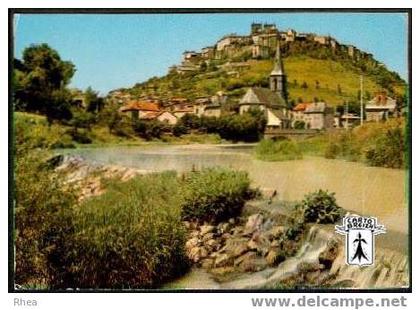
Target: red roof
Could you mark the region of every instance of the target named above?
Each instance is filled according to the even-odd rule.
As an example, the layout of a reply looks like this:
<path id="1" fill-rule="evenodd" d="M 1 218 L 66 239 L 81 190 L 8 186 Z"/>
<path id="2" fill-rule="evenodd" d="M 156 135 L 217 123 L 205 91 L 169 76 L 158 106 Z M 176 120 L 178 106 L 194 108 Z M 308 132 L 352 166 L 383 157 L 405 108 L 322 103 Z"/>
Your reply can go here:
<path id="1" fill-rule="evenodd" d="M 128 104 L 120 108 L 121 113 L 122 112 L 133 111 L 144 111 L 159 112 L 159 106 L 157 103 L 142 101 L 130 101 Z"/>
<path id="2" fill-rule="evenodd" d="M 310 103 L 300 103 L 296 105 L 293 109 L 293 111 L 297 112 L 304 111 L 305 111 L 308 105 L 310 105 Z"/>

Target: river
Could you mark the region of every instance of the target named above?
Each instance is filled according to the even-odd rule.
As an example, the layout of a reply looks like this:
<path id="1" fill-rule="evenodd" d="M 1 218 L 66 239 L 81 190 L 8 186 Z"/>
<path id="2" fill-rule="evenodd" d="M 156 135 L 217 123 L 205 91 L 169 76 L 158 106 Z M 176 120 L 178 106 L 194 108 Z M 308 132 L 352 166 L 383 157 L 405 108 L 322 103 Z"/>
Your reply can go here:
<path id="1" fill-rule="evenodd" d="M 105 164 L 114 164 L 152 171 L 161 171 L 168 170 L 185 171 L 214 166 L 221 166 L 248 171 L 254 186 L 277 189 L 277 199 L 291 201 L 301 200 L 306 193 L 319 189 L 326 189 L 335 193 L 339 205 L 345 209 L 365 215 L 377 216 L 380 223 L 384 224 L 389 232 L 395 236 L 408 234 L 407 172 L 403 170 L 374 167 L 368 167 L 361 163 L 327 159 L 319 157 L 306 157 L 300 160 L 277 162 L 266 162 L 258 160 L 253 157 L 253 145 L 154 145 L 129 147 L 84 148 L 61 151 L 68 154 L 78 154 L 87 160 Z"/>
<path id="2" fill-rule="evenodd" d="M 277 189 L 277 200 L 300 201 L 306 193 L 320 189 L 324 189 L 335 192 L 338 204 L 350 212 L 377 217 L 380 224 L 386 225 L 387 233 L 376 237 L 377 261 L 389 260 L 396 267 L 390 271 L 381 265 L 367 269 L 362 273 L 351 266 L 345 266 L 343 257 L 337 264 L 342 268 L 338 279 L 354 279 L 360 288 L 381 287 L 394 287 L 400 277 L 405 279 L 409 276 L 399 273 L 400 266 L 407 266 L 408 240 L 408 227 L 407 172 L 403 170 L 372 167 L 360 163 L 314 157 L 305 157 L 301 160 L 277 162 L 266 162 L 255 159 L 253 155 L 253 145 L 153 145 L 130 147 L 84 148 L 59 151 L 65 154 L 80 155 L 88 161 L 103 164 L 113 164 L 157 172 L 167 170 L 174 170 L 179 172 L 206 167 L 220 166 L 247 171 L 254 185 L 261 188 Z M 301 258 L 294 258 L 279 266 L 279 269 L 271 268 L 259 273 L 245 275 L 242 279 L 226 284 L 226 288 L 250 288 L 259 283 L 268 283 L 272 277 L 276 282 L 282 274 L 289 269 L 296 268 L 298 262 L 305 259 L 313 253 L 319 253 L 330 237 L 324 237 L 325 232 L 320 231 L 315 235 L 321 245 L 315 246 L 312 241 L 307 244 L 312 250 L 303 250 Z M 206 271 L 196 267 L 178 280 L 168 284 L 167 288 L 221 288 Z M 379 278 L 373 274 L 386 274 L 375 285 L 370 281 Z M 332 224 L 328 236 L 336 236 Z M 272 207 L 280 204 L 273 202 Z"/>

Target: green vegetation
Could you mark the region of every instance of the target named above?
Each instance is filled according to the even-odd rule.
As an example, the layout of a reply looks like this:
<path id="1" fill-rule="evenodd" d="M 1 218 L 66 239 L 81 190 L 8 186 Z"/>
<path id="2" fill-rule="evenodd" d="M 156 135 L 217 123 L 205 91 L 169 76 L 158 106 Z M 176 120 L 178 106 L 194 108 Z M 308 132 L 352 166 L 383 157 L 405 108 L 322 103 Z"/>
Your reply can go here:
<path id="1" fill-rule="evenodd" d="M 202 171 L 189 173 L 185 178 L 185 183 L 183 189 L 182 216 L 183 220 L 194 220 L 200 222 L 219 222 L 238 215 L 243 207 L 245 200 L 249 198 L 252 194 L 249 187 L 250 181 L 246 172 L 241 172 L 218 168 L 206 169 Z"/>
<path id="2" fill-rule="evenodd" d="M 298 204 L 296 206 L 296 210 L 298 214 L 301 214 L 304 223 L 318 223 L 325 224 L 334 223 L 343 216 L 344 210 L 336 204 L 335 193 L 330 193 L 327 191 L 320 190 L 307 194 L 303 200 Z"/>
<path id="3" fill-rule="evenodd" d="M 255 150 L 257 158 L 266 161 L 281 161 L 301 159 L 303 158 L 301 150 L 296 142 L 287 140 L 274 141 L 274 140 L 267 139 L 259 142 Z"/>
<path id="4" fill-rule="evenodd" d="M 75 190 L 69 185 L 63 186 L 63 176 L 50 168 L 46 163 L 49 155 L 45 150 L 57 142 L 55 134 L 46 134 L 37 127 L 35 131 L 28 129 L 25 122 L 15 122 L 14 164 L 14 185 L 15 229 L 14 233 L 16 270 L 15 275 L 15 282 L 30 287 L 39 286 L 43 287 L 48 286 L 57 274 L 51 262 L 54 258 L 53 252 L 63 247 L 67 237 L 72 234 L 72 208 L 77 205 L 77 198 Z"/>
<path id="5" fill-rule="evenodd" d="M 366 123 L 353 129 L 347 130 L 339 130 L 331 132 L 327 132 L 314 137 L 303 140 L 294 141 L 286 140 L 275 141 L 271 140 L 261 140 L 256 147 L 256 158 L 266 161 L 278 161 L 300 159 L 305 155 L 316 156 L 320 156 L 331 159 L 342 159 L 366 163 L 367 165 L 391 168 L 406 168 L 408 161 L 408 138 L 406 132 L 407 129 L 405 120 L 396 118 L 380 123 Z"/>
<path id="6" fill-rule="evenodd" d="M 70 106 L 72 97 L 70 91 L 66 88 L 75 72 L 75 67 L 71 62 L 62 60 L 57 52 L 46 44 L 32 45 L 24 50 L 22 60 L 15 59 L 14 66 L 13 82 L 15 99 L 15 109 L 41 113 L 47 116 L 49 124 L 54 120 L 69 120 L 72 116 Z"/>
<path id="7" fill-rule="evenodd" d="M 402 119 L 393 119 L 383 123 L 368 123 L 348 131 L 341 132 L 325 136 L 327 143 L 324 154 L 326 158 L 340 158 L 355 161 L 360 161 L 372 166 L 378 166 L 392 168 L 406 168 L 408 163 L 408 138 L 406 132 L 406 122 Z"/>
<path id="8" fill-rule="evenodd" d="M 113 180 L 106 183 L 106 192 L 102 195 L 88 199 L 74 213 L 74 226 L 75 232 L 72 242 L 67 244 L 67 250 L 69 254 L 65 257 L 66 275 L 66 281 L 56 283 L 59 287 L 104 288 L 147 288 L 156 287 L 167 280 L 180 275 L 188 268 L 188 261 L 184 254 L 185 236 L 185 228 L 180 219 L 180 202 L 179 181 L 174 173 L 169 172 L 136 177 L 126 182 Z"/>
<path id="9" fill-rule="evenodd" d="M 394 73 L 390 72 L 384 67 L 367 68 L 363 67 L 363 61 L 354 62 L 345 57 L 339 57 L 332 55 L 320 56 L 315 52 L 321 47 L 312 47 L 314 52 L 308 53 L 303 49 L 295 49 L 284 53 L 284 64 L 288 79 L 288 87 L 289 99 L 292 105 L 301 102 L 309 102 L 315 99 L 324 101 L 333 106 L 343 105 L 345 101 L 349 102 L 350 107 L 359 100 L 360 74 L 364 74 L 364 87 L 366 95 L 365 100 L 370 99 L 375 92 L 385 88 L 390 94 L 394 94 L 398 98 L 403 96 L 406 83 Z M 227 111 L 232 111 L 237 105 L 237 101 L 245 92 L 247 87 L 268 87 L 268 77 L 273 67 L 273 60 L 245 60 L 250 67 L 239 70 L 237 76 L 230 76 L 225 69 L 221 68 L 185 74 L 178 74 L 174 72 L 162 77 L 155 77 L 145 82 L 123 90 L 135 96 L 143 94 L 158 95 L 165 99 L 174 96 L 181 96 L 192 100 L 198 97 L 213 95 L 220 90 L 224 91 L 229 97 L 228 102 L 221 108 Z M 217 65 L 221 65 L 230 59 L 219 60 Z"/>

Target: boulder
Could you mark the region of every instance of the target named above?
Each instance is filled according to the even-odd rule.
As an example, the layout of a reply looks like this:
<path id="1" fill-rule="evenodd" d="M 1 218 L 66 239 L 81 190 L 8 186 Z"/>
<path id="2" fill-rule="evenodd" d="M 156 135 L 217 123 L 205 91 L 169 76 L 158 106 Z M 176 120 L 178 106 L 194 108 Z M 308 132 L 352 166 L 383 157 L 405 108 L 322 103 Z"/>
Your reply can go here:
<path id="1" fill-rule="evenodd" d="M 258 258 L 257 253 L 253 251 L 250 251 L 238 257 L 234 260 L 234 266 L 239 266 L 243 261 L 248 260 L 254 260 Z"/>
<path id="2" fill-rule="evenodd" d="M 215 226 L 209 225 L 204 225 L 200 226 L 200 232 L 203 236 L 204 235 L 208 233 L 214 232 L 215 230 Z"/>
<path id="3" fill-rule="evenodd" d="M 254 234 L 247 244 L 250 250 L 255 250 L 263 256 L 267 254 L 270 249 L 271 245 L 271 243 L 267 237 L 263 234 L 260 233 Z"/>
<path id="4" fill-rule="evenodd" d="M 211 239 L 205 242 L 206 247 L 207 247 L 213 251 L 218 250 L 220 248 L 220 244 L 217 240 L 213 239 Z"/>
<path id="5" fill-rule="evenodd" d="M 255 272 L 260 271 L 266 268 L 267 267 L 267 263 L 265 259 L 260 257 L 253 258 L 252 256 L 245 258 L 239 265 L 239 269 L 244 272 Z"/>
<path id="6" fill-rule="evenodd" d="M 211 240 L 215 238 L 215 234 L 213 233 L 207 233 L 202 236 L 202 241 L 205 242 Z"/>
<path id="7" fill-rule="evenodd" d="M 205 258 L 207 259 L 203 259 L 202 263 L 201 261 L 201 266 L 206 269 L 209 269 L 213 267 L 214 261 L 214 260 L 210 258 Z"/>
<path id="8" fill-rule="evenodd" d="M 248 251 L 249 249 L 246 242 L 244 242 L 239 244 L 234 248 L 233 252 L 233 256 L 236 257 L 240 256 Z"/>
<path id="9" fill-rule="evenodd" d="M 324 269 L 324 267 L 323 265 L 316 262 L 301 262 L 297 265 L 297 269 L 299 273 L 306 274 L 312 272 L 319 271 L 323 269 Z"/>
<path id="10" fill-rule="evenodd" d="M 334 241 L 330 241 L 327 245 L 326 249 L 320 253 L 319 258 L 319 263 L 324 265 L 326 269 L 330 269 L 331 268 L 334 261 L 337 258 L 338 254 L 338 242 Z"/>
<path id="11" fill-rule="evenodd" d="M 274 266 L 277 265 L 285 260 L 285 256 L 283 252 L 278 248 L 275 248 L 270 250 L 265 258 L 267 262 L 270 266 Z"/>
<path id="12" fill-rule="evenodd" d="M 246 232 L 253 232 L 260 229 L 262 225 L 264 220 L 263 215 L 259 214 L 254 214 L 250 216 L 249 216 L 246 223 L 244 230 Z"/>
<path id="13" fill-rule="evenodd" d="M 196 237 L 194 237 L 190 239 L 186 242 L 186 247 L 187 251 L 192 249 L 192 248 L 196 247 L 200 245 L 200 240 Z"/>
<path id="14" fill-rule="evenodd" d="M 226 253 L 219 253 L 216 257 L 214 262 L 214 266 L 217 267 L 223 267 L 227 266 L 232 265 L 234 260 L 232 256 Z"/>
<path id="15" fill-rule="evenodd" d="M 188 258 L 194 262 L 195 263 L 196 263 L 200 260 L 201 256 L 201 248 L 197 246 L 195 247 L 194 247 L 189 251 L 187 253 Z"/>
<path id="16" fill-rule="evenodd" d="M 286 228 L 283 226 L 275 226 L 271 228 L 269 232 L 269 236 L 271 240 L 277 239 L 281 237 L 286 232 Z"/>

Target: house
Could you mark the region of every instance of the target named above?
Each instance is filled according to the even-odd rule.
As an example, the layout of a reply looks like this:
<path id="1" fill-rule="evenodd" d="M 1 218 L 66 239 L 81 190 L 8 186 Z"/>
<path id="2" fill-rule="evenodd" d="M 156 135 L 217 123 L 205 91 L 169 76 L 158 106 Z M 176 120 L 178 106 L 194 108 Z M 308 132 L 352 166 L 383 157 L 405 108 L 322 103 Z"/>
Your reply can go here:
<path id="1" fill-rule="evenodd" d="M 170 112 L 179 119 L 183 117 L 184 115 L 189 114 L 195 114 L 194 108 L 189 108 L 185 107 L 185 108 L 176 109 Z"/>
<path id="2" fill-rule="evenodd" d="M 174 114 L 168 111 L 160 111 L 158 112 L 146 112 L 142 114 L 139 118 L 141 120 L 145 121 L 156 120 L 169 125 L 174 125 L 177 123 L 178 119 Z"/>
<path id="3" fill-rule="evenodd" d="M 264 112 L 267 119 L 267 128 L 288 128 L 290 125 L 289 113 L 287 104 L 286 75 L 285 76 L 283 65 L 280 54 L 280 47 L 278 43 L 277 46 L 275 64 L 270 76 L 270 88 L 265 88 L 257 87 L 249 88 L 245 94 L 241 99 L 239 103 L 239 113 L 242 114 L 252 109 L 258 109 Z"/>
<path id="4" fill-rule="evenodd" d="M 385 92 L 378 92 L 375 97 L 366 104 L 365 109 L 366 117 L 366 121 L 371 121 L 378 122 L 384 120 L 386 120 L 396 112 L 397 105 L 396 100 L 388 96 L 387 96 Z"/>
<path id="5" fill-rule="evenodd" d="M 360 117 L 353 113 L 343 113 L 345 114 L 341 115 L 340 121 L 343 127 L 347 129 L 355 126 L 360 123 Z"/>
<path id="6" fill-rule="evenodd" d="M 217 117 L 217 118 L 221 116 L 221 105 L 218 103 L 211 103 L 206 105 L 205 106 L 202 115 L 208 117 Z"/>
<path id="7" fill-rule="evenodd" d="M 332 108 L 327 106 L 326 102 L 315 102 L 307 105 L 304 112 L 305 118 L 306 128 L 311 129 L 326 129 L 333 128 L 334 124 L 334 112 Z"/>
<path id="8" fill-rule="evenodd" d="M 158 103 L 146 101 L 132 100 L 127 105 L 123 106 L 118 110 L 123 113 L 131 112 L 131 117 L 134 119 L 141 119 L 146 113 L 153 112 L 160 112 L 160 108 Z"/>
<path id="9" fill-rule="evenodd" d="M 292 127 L 294 128 L 296 123 L 299 122 L 304 122 L 306 125 L 305 115 L 304 113 L 307 107 L 310 103 L 298 103 L 292 110 Z"/>

